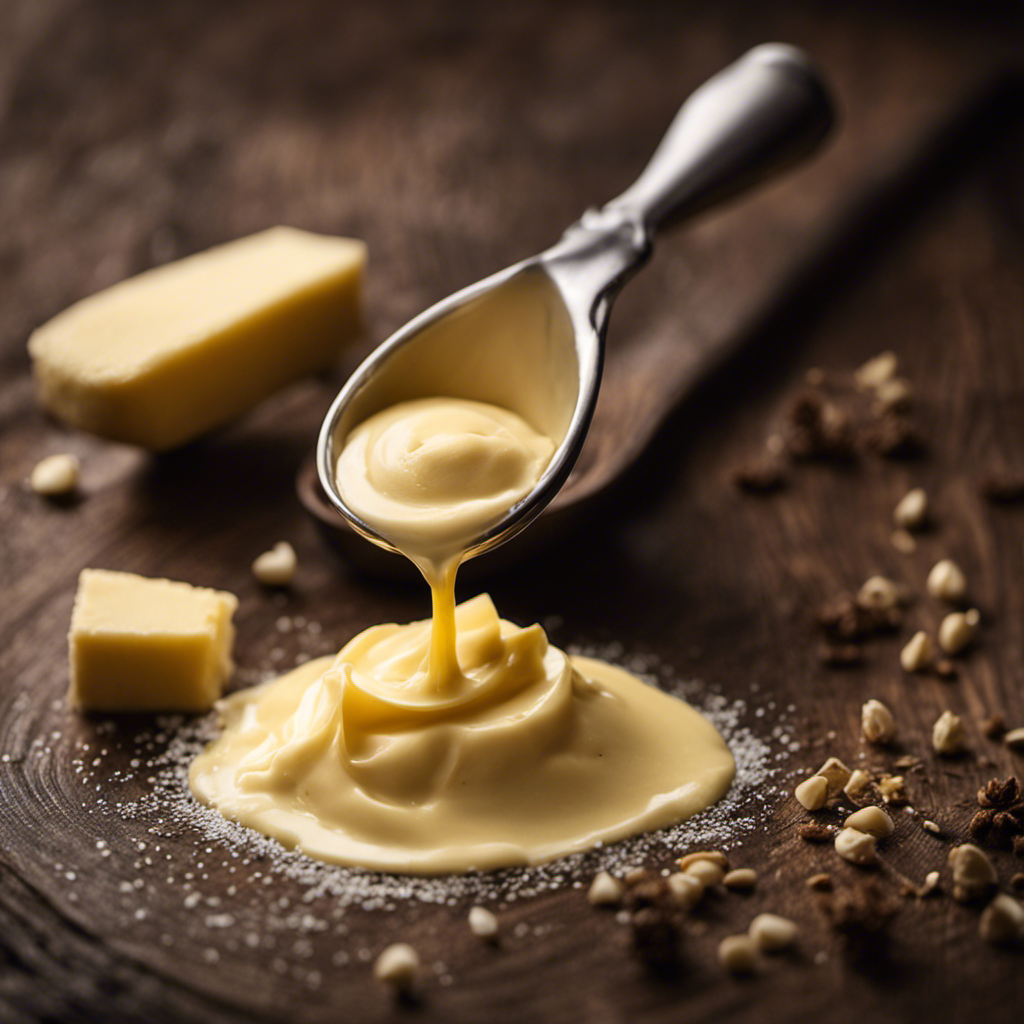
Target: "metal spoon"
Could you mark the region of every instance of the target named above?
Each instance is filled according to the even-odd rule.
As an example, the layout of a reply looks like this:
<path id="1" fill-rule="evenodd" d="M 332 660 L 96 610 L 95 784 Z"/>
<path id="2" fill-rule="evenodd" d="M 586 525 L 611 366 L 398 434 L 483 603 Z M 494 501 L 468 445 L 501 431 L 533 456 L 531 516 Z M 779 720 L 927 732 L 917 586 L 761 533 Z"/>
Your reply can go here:
<path id="1" fill-rule="evenodd" d="M 623 283 L 650 256 L 653 232 L 733 196 L 812 152 L 831 127 L 834 112 L 826 88 L 807 56 L 789 45 L 765 44 L 753 49 L 705 83 L 683 104 L 645 170 L 630 188 L 600 209 L 591 209 L 550 249 L 458 292 L 416 317 L 371 353 L 345 384 L 327 413 L 319 437 L 316 460 L 320 482 L 331 505 L 362 535 L 389 551 L 396 548 L 348 508 L 334 479 L 337 460 L 349 431 L 372 414 L 399 401 L 436 395 L 474 399 L 510 408 L 556 441 L 556 453 L 534 489 L 475 540 L 466 553 L 467 559 L 495 547 L 519 532 L 545 508 L 566 480 L 581 451 L 593 413 L 601 377 L 604 342 L 612 300 Z"/>

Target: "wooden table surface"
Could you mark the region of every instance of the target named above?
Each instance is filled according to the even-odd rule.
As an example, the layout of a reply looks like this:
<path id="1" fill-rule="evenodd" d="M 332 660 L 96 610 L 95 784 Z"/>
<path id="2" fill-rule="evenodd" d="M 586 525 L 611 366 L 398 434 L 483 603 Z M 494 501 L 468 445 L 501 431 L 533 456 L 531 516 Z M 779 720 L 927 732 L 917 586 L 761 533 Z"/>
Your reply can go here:
<path id="1" fill-rule="evenodd" d="M 981 784 L 1024 770 L 1021 758 L 981 729 L 992 713 L 1024 726 L 1024 504 L 992 504 L 978 490 L 988 473 L 1024 473 L 1024 148 L 1017 6 L 983 5 L 969 17 L 935 4 L 901 16 L 883 4 L 153 4 L 22 1 L 4 6 L 0 74 L 0 580 L 0 1020 L 7 1024 L 49 1021 L 513 1021 L 1018 1020 L 1024 990 L 1024 951 L 992 948 L 977 937 L 979 911 L 950 899 L 946 851 L 966 838 Z M 219 434 L 160 458 L 65 429 L 35 404 L 25 343 L 31 329 L 77 299 L 148 267 L 278 223 L 367 239 L 367 335 L 347 362 L 433 301 L 548 244 L 586 207 L 618 193 L 638 171 L 686 93 L 749 46 L 771 38 L 805 45 L 833 83 L 845 116 L 831 148 L 789 178 L 660 241 L 653 263 L 624 293 L 613 316 L 599 436 L 631 443 L 651 402 L 684 400 L 637 465 L 553 550 L 522 549 L 513 571 L 490 572 L 482 558 L 462 596 L 485 584 L 509 619 L 545 622 L 558 645 L 608 646 L 705 685 L 692 692 L 733 712 L 734 735 L 756 738 L 774 775 L 720 828 L 732 860 L 762 872 L 754 894 L 714 898 L 684 925 L 678 969 L 655 977 L 631 945 L 631 931 L 566 884 L 500 905 L 502 942 L 485 946 L 464 925 L 470 895 L 438 905 L 401 897 L 376 910 L 335 895 L 160 810 L 159 763 L 176 726 L 79 718 L 65 709 L 67 627 L 78 571 L 89 565 L 188 580 L 239 594 L 236 687 L 336 647 L 368 624 L 425 615 L 426 590 L 367 578 L 334 554 L 296 498 L 294 479 L 344 373 L 292 386 Z M 850 370 L 882 349 L 894 349 L 913 388 L 920 456 L 793 462 L 778 494 L 740 494 L 731 475 L 779 432 L 810 368 L 821 368 L 847 401 Z M 902 810 L 881 869 L 866 874 L 796 835 L 807 816 L 788 793 L 829 754 L 885 771 L 910 754 L 921 766 L 906 773 L 912 805 L 941 827 L 935 836 Z M 944 609 L 923 591 L 928 567 L 947 555 L 961 563 L 984 625 L 952 678 L 902 673 L 897 654 L 914 629 L 935 630 Z M 899 629 L 863 643 L 864 664 L 842 670 L 821 664 L 818 607 L 881 572 L 915 596 Z M 766 959 L 752 979 L 728 978 L 715 961 L 716 944 L 764 909 L 790 915 L 801 927 L 797 954 Z M 428 964 L 421 1001 L 399 1007 L 371 980 L 369 962 L 387 943 L 409 938 Z M 81 457 L 81 496 L 71 503 L 47 503 L 25 484 L 36 461 L 61 450 Z M 892 546 L 891 508 L 911 485 L 927 488 L 935 514 L 911 553 Z M 299 551 L 299 576 L 284 596 L 267 593 L 250 575 L 252 557 L 283 537 Z M 863 942 L 829 923 L 841 905 L 862 906 L 870 889 L 896 913 Z M 900 724 L 897 745 L 872 749 L 859 736 L 860 705 L 870 696 L 886 701 Z M 931 752 L 930 726 L 946 707 L 964 716 L 969 752 L 951 760 Z M 943 892 L 921 900 L 900 891 L 941 869 Z M 999 848 L 991 851 L 1004 889 L 1024 862 Z M 832 874 L 835 893 L 813 898 L 804 881 L 818 870 Z"/>

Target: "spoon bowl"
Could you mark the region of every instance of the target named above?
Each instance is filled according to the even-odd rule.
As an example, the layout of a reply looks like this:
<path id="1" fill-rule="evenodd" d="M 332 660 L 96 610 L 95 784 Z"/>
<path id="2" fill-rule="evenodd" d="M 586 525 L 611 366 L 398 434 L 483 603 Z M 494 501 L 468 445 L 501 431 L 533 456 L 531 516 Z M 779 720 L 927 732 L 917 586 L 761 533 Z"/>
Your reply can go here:
<path id="1" fill-rule="evenodd" d="M 539 258 L 508 269 L 459 292 L 411 321 L 365 360 L 342 389 L 328 413 L 318 452 L 318 472 L 325 492 L 358 532 L 383 548 L 395 550 L 390 541 L 348 509 L 333 482 L 334 469 L 347 435 L 354 427 L 378 411 L 402 401 L 438 395 L 490 403 L 513 411 L 555 442 L 556 451 L 531 497 L 543 490 L 544 499 L 519 502 L 502 521 L 478 538 L 466 557 L 487 550 L 526 526 L 559 490 L 572 468 L 576 452 L 565 440 L 586 431 L 596 399 L 602 349 L 596 342 L 580 347 L 577 337 L 587 326 L 570 306 Z"/>
<path id="2" fill-rule="evenodd" d="M 332 403 L 319 436 L 315 466 L 325 498 L 362 536 L 393 552 L 395 546 L 348 507 L 335 481 L 336 463 L 350 430 L 373 414 L 400 401 L 433 396 L 467 398 L 511 409 L 555 442 L 555 453 L 535 487 L 467 547 L 467 559 L 510 539 L 541 513 L 568 478 L 584 443 L 600 387 L 604 342 L 612 300 L 623 283 L 650 255 L 654 231 L 731 196 L 812 152 L 827 133 L 833 120 L 832 104 L 819 75 L 802 52 L 779 43 L 755 48 L 707 82 L 684 103 L 644 172 L 627 191 L 598 210 L 589 210 L 551 249 L 462 290 L 432 307 L 390 337 L 361 364 Z"/>

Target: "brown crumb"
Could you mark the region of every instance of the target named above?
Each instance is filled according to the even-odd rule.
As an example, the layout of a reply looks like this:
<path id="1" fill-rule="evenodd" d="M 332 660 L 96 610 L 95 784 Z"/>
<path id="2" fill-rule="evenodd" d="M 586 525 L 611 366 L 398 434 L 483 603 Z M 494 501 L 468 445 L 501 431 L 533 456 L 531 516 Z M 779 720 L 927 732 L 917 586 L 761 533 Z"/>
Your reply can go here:
<path id="1" fill-rule="evenodd" d="M 906 417 L 894 411 L 887 411 L 878 418 L 865 426 L 864 441 L 868 448 L 887 458 L 904 459 L 920 457 L 924 450 L 924 443 L 915 425 Z"/>
<path id="2" fill-rule="evenodd" d="M 947 679 L 956 679 L 958 675 L 956 667 L 952 661 L 943 657 L 937 661 L 934 667 L 935 672 L 940 678 Z"/>
<path id="3" fill-rule="evenodd" d="M 799 837 L 806 842 L 815 843 L 823 843 L 830 842 L 834 839 L 835 833 L 834 829 L 824 825 L 811 823 L 801 825 L 798 830 Z"/>
<path id="4" fill-rule="evenodd" d="M 837 644 L 833 643 L 823 643 L 818 650 L 818 659 L 823 666 L 837 668 L 848 668 L 857 667 L 863 664 L 865 660 L 864 650 L 858 644 L 852 643 Z"/>
<path id="5" fill-rule="evenodd" d="M 978 791 L 977 798 L 978 805 L 982 808 L 1008 809 L 1021 802 L 1021 787 L 1018 779 L 1013 775 L 1001 781 L 995 778 L 991 779 L 983 788 Z"/>
<path id="6" fill-rule="evenodd" d="M 978 811 L 971 820 L 969 827 L 969 831 L 972 838 L 979 843 L 983 843 L 987 840 L 992 828 L 992 822 L 995 812 L 990 809 L 984 809 Z"/>
<path id="7" fill-rule="evenodd" d="M 863 607 L 851 594 L 845 593 L 825 603 L 819 608 L 817 616 L 818 624 L 830 641 L 842 645 L 861 640 L 877 633 L 890 631 L 899 628 L 903 619 L 903 611 L 899 607 L 881 608 Z"/>
<path id="8" fill-rule="evenodd" d="M 678 964 L 681 917 L 673 901 L 668 883 L 660 874 L 648 871 L 639 871 L 628 881 L 624 902 L 629 911 L 634 949 L 649 969 L 656 973 L 672 972 Z"/>
<path id="9" fill-rule="evenodd" d="M 627 906 L 634 910 L 645 907 L 655 906 L 668 903 L 668 888 L 664 878 L 658 874 L 648 873 L 646 877 L 628 886 L 626 897 Z"/>
<path id="10" fill-rule="evenodd" d="M 663 909 L 656 907 L 643 907 L 631 915 L 630 921 L 634 949 L 649 969 L 656 973 L 671 973 L 678 965 L 680 932 L 668 913 Z"/>
<path id="11" fill-rule="evenodd" d="M 831 891 L 833 888 L 833 880 L 829 874 L 822 872 L 813 875 L 808 878 L 806 883 L 809 888 L 818 891 Z"/>
<path id="12" fill-rule="evenodd" d="M 770 456 L 752 460 L 736 468 L 732 474 L 732 482 L 740 490 L 750 494 L 767 494 L 776 492 L 786 485 L 786 474 L 779 460 Z"/>
<path id="13" fill-rule="evenodd" d="M 830 897 L 820 899 L 819 906 L 832 928 L 838 932 L 853 936 L 880 932 L 898 911 L 900 905 L 886 895 L 876 881 L 870 879 L 860 885 L 843 888 Z"/>
<path id="14" fill-rule="evenodd" d="M 977 842 L 1000 848 L 1016 848 L 1016 839 L 1024 835 L 1024 803 L 1021 799 L 1021 787 L 1015 776 L 1004 780 L 992 779 L 978 793 L 977 798 L 980 809 L 974 816 L 969 827 L 971 835 Z"/>
<path id="15" fill-rule="evenodd" d="M 785 436 L 788 450 L 795 458 L 846 461 L 855 457 L 855 436 L 848 414 L 836 404 L 826 399 L 818 392 L 806 390 L 795 398 L 788 409 Z"/>
<path id="16" fill-rule="evenodd" d="M 851 595 L 845 594 L 821 606 L 818 613 L 818 623 L 829 637 L 844 642 L 862 639 L 872 631 L 872 616 L 867 610 L 859 606 Z"/>
<path id="17" fill-rule="evenodd" d="M 997 471 L 988 474 L 979 483 L 979 489 L 982 495 L 989 501 L 995 503 L 1013 503 L 1024 501 L 1024 473 L 1001 472 Z"/>

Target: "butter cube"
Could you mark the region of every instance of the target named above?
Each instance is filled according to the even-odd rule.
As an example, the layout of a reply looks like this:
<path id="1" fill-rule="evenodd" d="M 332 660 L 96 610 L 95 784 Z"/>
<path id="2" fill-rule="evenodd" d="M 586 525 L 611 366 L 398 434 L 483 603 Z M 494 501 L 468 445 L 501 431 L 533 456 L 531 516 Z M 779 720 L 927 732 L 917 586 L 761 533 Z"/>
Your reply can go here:
<path id="1" fill-rule="evenodd" d="M 276 227 L 143 273 L 78 302 L 36 330 L 28 341 L 41 403 L 64 422 L 102 436 L 159 451 L 177 447 L 234 418 L 294 378 L 329 367 L 359 327 L 366 248 L 361 241 L 316 235 L 286 227 Z"/>
<path id="2" fill-rule="evenodd" d="M 168 711 L 200 711 L 208 709 L 221 694 L 223 681 L 232 673 L 231 651 L 234 635 L 231 619 L 238 603 L 234 594 L 163 579 L 151 579 L 128 573 L 85 568 L 80 575 L 69 635 L 70 659 L 70 704 L 82 710 L 112 712 Z"/>

